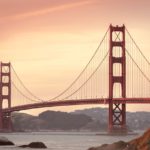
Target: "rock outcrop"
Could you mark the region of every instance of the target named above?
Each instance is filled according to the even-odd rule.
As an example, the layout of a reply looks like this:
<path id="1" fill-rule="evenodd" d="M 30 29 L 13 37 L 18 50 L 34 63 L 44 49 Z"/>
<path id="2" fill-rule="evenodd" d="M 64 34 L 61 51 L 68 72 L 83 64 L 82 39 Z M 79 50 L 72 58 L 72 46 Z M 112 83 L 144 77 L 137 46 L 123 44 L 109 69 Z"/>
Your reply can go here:
<path id="1" fill-rule="evenodd" d="M 129 144 L 135 147 L 135 150 L 150 150 L 150 129 L 149 129 L 140 137 L 130 141 Z"/>
<path id="2" fill-rule="evenodd" d="M 14 145 L 14 143 L 10 141 L 5 137 L 0 137 L 0 146 L 5 146 Z"/>
<path id="3" fill-rule="evenodd" d="M 33 142 L 27 145 L 22 145 L 18 147 L 27 148 L 47 148 L 45 144 L 41 142 Z"/>
<path id="4" fill-rule="evenodd" d="M 98 147 L 94 147 L 87 149 L 90 150 L 150 150 L 150 129 L 148 129 L 141 137 L 134 139 L 128 142 L 121 141 L 111 144 L 105 144 Z"/>
<path id="5" fill-rule="evenodd" d="M 111 144 L 104 144 L 99 147 L 94 147 L 87 149 L 90 150 L 122 150 L 126 148 L 128 144 L 128 143 L 121 141 Z"/>

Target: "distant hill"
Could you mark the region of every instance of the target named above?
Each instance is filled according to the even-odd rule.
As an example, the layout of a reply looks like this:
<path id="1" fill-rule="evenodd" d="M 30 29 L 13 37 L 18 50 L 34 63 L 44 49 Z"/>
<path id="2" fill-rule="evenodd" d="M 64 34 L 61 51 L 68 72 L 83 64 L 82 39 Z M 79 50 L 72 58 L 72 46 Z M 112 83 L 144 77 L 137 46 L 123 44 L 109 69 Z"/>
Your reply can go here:
<path id="1" fill-rule="evenodd" d="M 45 125 L 45 121 L 42 120 L 37 117 L 23 113 L 13 113 L 12 116 L 13 127 L 15 131 L 19 131 L 30 130 L 40 130 L 40 127 Z"/>
<path id="2" fill-rule="evenodd" d="M 127 120 L 127 124 L 129 129 L 134 130 L 144 130 L 150 127 L 150 112 L 146 112 L 142 111 L 144 112 L 127 112 L 127 117 L 126 115 Z M 93 108 L 91 109 L 77 110 L 74 112 L 72 113 L 77 114 L 84 114 L 91 117 L 93 120 L 97 120 L 98 123 L 99 121 L 99 124 L 103 124 L 103 125 L 107 126 L 108 118 L 108 109 L 104 108 Z"/>
<path id="3" fill-rule="evenodd" d="M 22 113 L 13 113 L 12 119 L 13 123 L 14 130 L 20 131 L 29 130 L 37 131 L 42 130 L 78 130 L 99 131 L 105 131 L 107 130 L 108 114 L 108 110 L 105 108 L 93 108 L 91 109 L 77 110 L 74 112 L 68 113 L 64 112 L 48 111 L 43 112 L 37 116 L 33 116 L 28 114 Z M 134 130 L 144 130 L 150 127 L 150 112 L 127 112 L 127 124 L 129 129 Z"/>
<path id="4" fill-rule="evenodd" d="M 44 120 L 46 123 L 45 128 L 48 129 L 52 129 L 69 130 L 78 129 L 78 130 L 85 126 L 87 124 L 92 121 L 91 117 L 88 116 L 83 114 L 72 114 L 64 112 L 47 111 L 44 112 L 40 114 L 39 115 L 39 119 Z"/>
<path id="5" fill-rule="evenodd" d="M 91 117 L 87 116 L 83 114 L 72 114 L 64 112 L 46 111 L 38 115 L 37 117 L 23 113 L 14 113 L 12 119 L 13 117 L 13 124 L 14 130 L 18 131 L 27 130 L 32 130 L 36 131 L 43 130 L 79 130 L 81 129 L 89 123 L 93 121 L 92 120 Z"/>

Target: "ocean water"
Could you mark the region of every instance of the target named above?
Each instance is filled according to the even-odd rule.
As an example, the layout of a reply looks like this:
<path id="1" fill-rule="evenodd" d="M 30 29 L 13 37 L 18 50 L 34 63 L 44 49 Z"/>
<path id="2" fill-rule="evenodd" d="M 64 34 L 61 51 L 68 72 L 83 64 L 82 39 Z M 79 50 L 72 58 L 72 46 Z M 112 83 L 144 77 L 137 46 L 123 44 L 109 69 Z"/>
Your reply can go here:
<path id="1" fill-rule="evenodd" d="M 138 135 L 134 135 L 120 136 L 96 135 L 100 133 L 97 132 L 30 132 L 26 133 L 4 133 L 0 134 L 0 136 L 2 136 L 6 137 L 10 140 L 14 142 L 16 146 L 0 146 L 0 150 L 20 150 L 24 148 L 18 148 L 17 146 L 25 144 L 29 144 L 30 142 L 39 141 L 44 142 L 48 148 L 50 150 L 86 150 L 90 147 L 96 146 L 100 146 L 101 144 L 108 143 L 112 143 L 116 141 L 121 140 L 128 141 L 134 138 L 140 136 Z M 30 148 L 25 148 L 25 150 L 33 150 Z"/>

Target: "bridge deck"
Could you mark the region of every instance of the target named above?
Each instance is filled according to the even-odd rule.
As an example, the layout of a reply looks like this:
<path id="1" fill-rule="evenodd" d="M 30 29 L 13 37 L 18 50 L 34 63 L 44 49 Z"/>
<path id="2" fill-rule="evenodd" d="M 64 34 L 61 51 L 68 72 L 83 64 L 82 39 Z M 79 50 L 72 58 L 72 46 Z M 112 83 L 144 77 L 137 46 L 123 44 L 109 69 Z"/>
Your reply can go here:
<path id="1" fill-rule="evenodd" d="M 63 106 L 80 105 L 98 104 L 108 104 L 111 100 L 107 98 L 98 98 L 96 99 L 86 99 L 70 100 L 55 101 L 43 102 L 38 103 L 23 105 L 19 106 L 15 106 L 9 109 L 7 108 L 3 109 L 3 112 L 11 112 L 25 110 L 38 108 L 49 107 Z M 150 98 L 116 98 L 111 101 L 114 103 L 120 103 L 133 104 L 137 103 L 135 104 L 143 104 L 147 103 L 146 104 L 150 103 Z"/>

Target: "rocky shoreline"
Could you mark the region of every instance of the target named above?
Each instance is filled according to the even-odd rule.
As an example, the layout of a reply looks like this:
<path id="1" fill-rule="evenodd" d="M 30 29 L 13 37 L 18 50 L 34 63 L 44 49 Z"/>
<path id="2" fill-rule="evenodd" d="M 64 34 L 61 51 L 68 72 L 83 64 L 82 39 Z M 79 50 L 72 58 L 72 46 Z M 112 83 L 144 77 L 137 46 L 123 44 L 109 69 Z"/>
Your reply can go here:
<path id="1" fill-rule="evenodd" d="M 16 145 L 11 141 L 9 140 L 5 137 L 0 137 L 0 146 L 5 146 Z"/>
<path id="2" fill-rule="evenodd" d="M 92 147 L 87 150 L 150 150 L 150 129 L 148 129 L 143 135 L 139 137 L 128 142 L 120 141 L 110 144 L 104 144 L 98 147 Z"/>
<path id="3" fill-rule="evenodd" d="M 45 144 L 42 142 L 32 142 L 26 145 L 22 145 L 17 147 L 26 148 L 47 148 Z M 0 146 L 15 146 L 15 144 L 11 141 L 4 137 L 0 137 Z"/>

